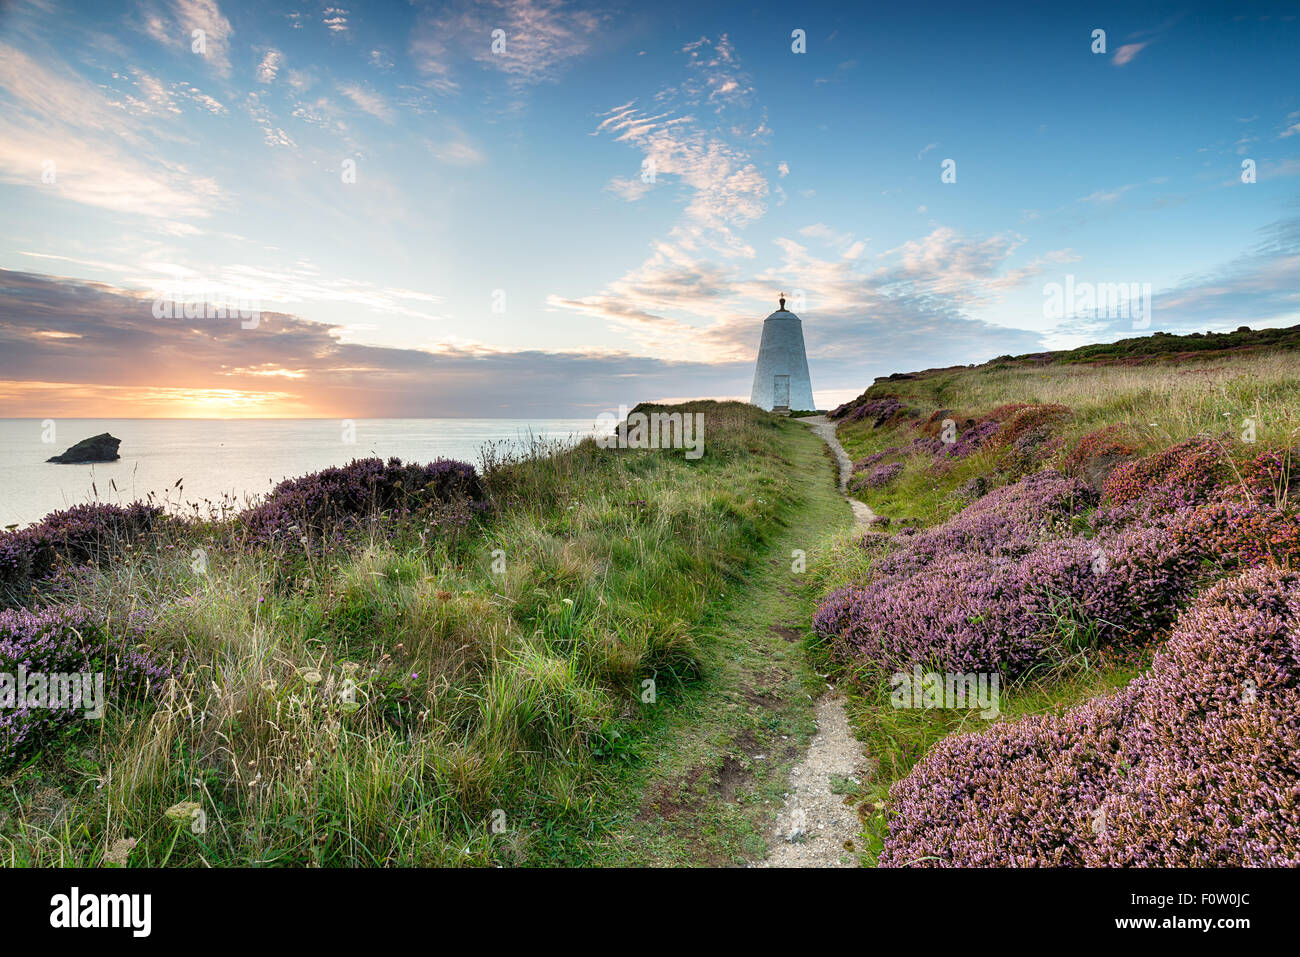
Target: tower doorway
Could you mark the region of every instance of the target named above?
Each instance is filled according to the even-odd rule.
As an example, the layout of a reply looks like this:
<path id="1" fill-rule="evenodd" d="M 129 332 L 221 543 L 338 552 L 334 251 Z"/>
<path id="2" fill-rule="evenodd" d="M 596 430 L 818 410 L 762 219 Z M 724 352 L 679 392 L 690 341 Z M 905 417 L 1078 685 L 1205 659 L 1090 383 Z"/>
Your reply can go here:
<path id="1" fill-rule="evenodd" d="M 790 375 L 776 375 L 774 379 L 773 392 L 773 411 L 788 411 L 790 402 Z"/>

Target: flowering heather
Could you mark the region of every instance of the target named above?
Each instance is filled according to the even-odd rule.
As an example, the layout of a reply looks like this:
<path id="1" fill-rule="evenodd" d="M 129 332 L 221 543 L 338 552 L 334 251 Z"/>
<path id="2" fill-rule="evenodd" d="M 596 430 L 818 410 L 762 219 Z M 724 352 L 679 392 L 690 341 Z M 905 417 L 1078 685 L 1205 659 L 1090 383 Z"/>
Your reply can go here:
<path id="1" fill-rule="evenodd" d="M 1104 495 L 1113 504 L 1123 504 L 1148 494 L 1154 489 L 1173 488 L 1184 490 L 1200 501 L 1221 480 L 1223 457 L 1218 447 L 1208 440 L 1196 438 L 1175 445 L 1141 459 L 1123 463 L 1116 467 L 1105 482 Z"/>
<path id="2" fill-rule="evenodd" d="M 880 427 L 898 416 L 906 407 L 897 397 L 887 396 L 863 401 L 855 400 L 840 406 L 831 412 L 829 417 L 847 422 L 855 422 L 870 419 L 874 427 Z"/>
<path id="3" fill-rule="evenodd" d="M 1014 414 L 1023 409 L 1031 407 L 1029 403 L 1014 402 L 1001 405 L 995 408 L 984 417 L 984 420 L 995 421 L 1000 423 L 1004 422 Z"/>
<path id="4" fill-rule="evenodd" d="M 963 457 L 981 447 L 1001 430 L 1001 424 L 992 420 L 984 420 L 958 432 L 957 440 L 947 454 L 952 457 Z"/>
<path id="5" fill-rule="evenodd" d="M 890 792 L 894 814 L 880 858 L 881 866 L 1300 866 L 1300 690 L 1300 573 L 1263 565 L 1213 587 L 1183 615 L 1149 671 L 1122 690 L 1060 714 L 1038 715 L 941 740 Z"/>
<path id="6" fill-rule="evenodd" d="M 21 668 L 28 674 L 105 672 L 105 690 L 107 695 L 118 700 L 159 686 L 171 673 L 170 669 L 125 641 L 110 637 L 92 613 L 79 605 L 41 610 L 15 609 L 0 611 L 0 672 L 17 677 Z M 38 742 L 43 736 L 83 716 L 84 708 L 24 708 L 0 708 L 0 769 L 27 746 Z M 139 622 L 126 625 L 132 639 L 140 636 Z"/>
<path id="7" fill-rule="evenodd" d="M 903 472 L 904 466 L 900 463 L 889 463 L 874 467 L 856 483 L 861 487 L 878 488 L 888 484 Z"/>
<path id="8" fill-rule="evenodd" d="M 982 421 L 957 430 L 954 442 L 944 442 L 941 436 L 924 435 L 914 439 L 907 449 L 912 452 L 929 454 L 937 459 L 963 458 L 983 446 L 990 437 L 997 434 L 1001 427 L 996 421 Z"/>
<path id="9" fill-rule="evenodd" d="M 867 456 L 854 463 L 852 470 L 854 473 L 864 471 L 882 462 L 884 459 L 901 451 L 898 447 L 892 447 L 887 449 Z"/>
<path id="10" fill-rule="evenodd" d="M 1072 411 L 1069 407 L 1059 404 L 1027 405 L 1011 412 L 1003 421 L 995 443 L 1001 447 L 1012 446 L 1025 435 L 1039 429 L 1049 429 L 1071 415 Z M 998 413 L 1007 408 L 1004 406 L 994 412 Z"/>
<path id="11" fill-rule="evenodd" d="M 1263 452 L 1241 468 L 1240 472 L 1245 493 L 1256 500 L 1276 505 L 1283 508 L 1296 503 L 1294 493 L 1300 481 L 1296 476 L 1294 465 L 1296 460 L 1295 449 L 1274 449 Z"/>
<path id="12" fill-rule="evenodd" d="M 1196 507 L 1182 533 L 1187 543 L 1225 567 L 1257 565 L 1268 561 L 1300 568 L 1300 518 L 1268 503 L 1235 500 L 1225 497 Z"/>
<path id="13" fill-rule="evenodd" d="M 874 563 L 872 580 L 831 593 L 820 605 L 813 624 L 842 658 L 871 660 L 896 669 L 924 663 L 953 671 L 1001 671 L 1010 678 L 1048 655 L 1052 643 L 1069 639 L 1055 636 L 1062 617 L 1090 626 L 1085 631 L 1101 644 L 1148 637 L 1165 628 L 1196 583 L 1205 543 L 1188 531 L 1194 512 L 1183 504 L 1164 510 L 1133 504 L 1097 512 L 1101 519 L 1086 535 L 1075 527 L 1097 498 L 1083 482 L 1047 469 L 981 497 L 943 525 L 911 536 Z"/>
<path id="14" fill-rule="evenodd" d="M 0 534 L 0 589 L 18 590 L 50 577 L 60 559 L 72 562 L 81 562 L 95 558 L 116 542 L 128 541 L 149 531 L 157 525 L 164 513 L 160 507 L 135 502 L 126 507 L 103 503 L 86 504 L 50 513 L 40 522 L 26 528 Z"/>
<path id="15" fill-rule="evenodd" d="M 240 516 L 255 541 L 319 536 L 329 528 L 354 524 L 371 514 L 393 511 L 403 514 L 422 505 L 466 499 L 475 500 L 482 497 L 482 488 L 475 469 L 469 464 L 444 458 L 425 465 L 403 463 L 398 459 L 369 458 L 356 460 L 343 467 L 333 467 L 298 478 L 286 480 L 275 487 L 263 503 Z"/>
<path id="16" fill-rule="evenodd" d="M 944 524 L 919 534 L 908 547 L 920 561 L 925 561 L 943 552 L 966 551 L 994 554 L 1022 554 L 1039 541 L 1050 536 L 1052 527 L 1062 524 L 1096 504 L 1096 496 L 1084 483 L 1052 470 L 1043 470 L 1012 484 L 998 488 L 972 503 Z"/>
<path id="17" fill-rule="evenodd" d="M 1057 617 L 1063 606 L 1093 623 L 1097 641 L 1104 643 L 1153 634 L 1171 622 L 1178 600 L 1190 593 L 1200 561 L 1166 527 L 1122 529 L 1093 539 L 1073 536 L 1046 541 L 1025 554 L 990 554 L 943 550 L 921 564 L 911 555 L 901 562 L 897 552 L 878 563 L 883 572 L 866 586 L 851 586 L 828 595 L 813 620 L 818 632 L 831 638 L 838 655 L 845 658 L 864 658 L 898 670 L 921 664 L 957 672 L 997 670 L 1012 678 L 1043 658 L 1052 640 Z M 924 534 L 911 539 L 911 545 L 923 544 Z"/>
<path id="18" fill-rule="evenodd" d="M 1089 433 L 1082 437 L 1066 457 L 1064 464 L 1066 470 L 1072 473 L 1076 472 L 1092 461 L 1103 457 L 1126 458 L 1134 454 L 1137 447 L 1125 439 L 1122 425 L 1113 424 Z"/>

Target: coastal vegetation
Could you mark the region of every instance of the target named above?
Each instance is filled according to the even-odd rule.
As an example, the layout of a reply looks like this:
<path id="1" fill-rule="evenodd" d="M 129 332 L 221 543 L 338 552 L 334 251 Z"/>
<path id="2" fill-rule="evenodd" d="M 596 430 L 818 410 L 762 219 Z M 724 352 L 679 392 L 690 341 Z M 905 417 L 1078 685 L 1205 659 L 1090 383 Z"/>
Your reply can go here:
<path id="1" fill-rule="evenodd" d="M 848 492 L 870 506 L 869 525 L 856 528 L 834 482 L 833 457 L 806 425 L 738 403 L 688 402 L 670 411 L 706 416 L 704 452 L 537 443 L 521 453 L 487 448 L 482 465 L 364 460 L 284 482 L 249 508 L 201 517 L 152 502 L 80 505 L 0 536 L 0 670 L 103 673 L 102 715 L 87 721 L 79 709 L 7 709 L 0 724 L 0 862 L 11 865 L 325 866 L 631 864 L 739 865 L 766 857 L 789 771 L 815 732 L 813 700 L 835 685 L 871 765 L 868 778 L 841 784 L 863 827 L 843 853 L 880 866 L 1210 866 L 1300 864 L 1300 498 L 1300 373 L 1292 330 L 1146 339 L 888 377 L 829 414 L 854 464 Z M 897 678 L 921 673 L 981 677 L 979 701 L 900 707 Z"/>
<path id="2" fill-rule="evenodd" d="M 888 378 L 831 413 L 855 462 L 855 490 L 882 518 L 866 535 L 841 536 L 837 560 L 822 566 L 825 591 L 809 642 L 852 687 L 851 716 L 877 766 L 865 806 L 867 861 L 888 865 L 1242 866 L 1300 863 L 1300 768 L 1296 761 L 1300 631 L 1300 522 L 1296 500 L 1300 431 L 1300 373 L 1292 329 L 1221 336 L 1164 336 Z M 899 708 L 890 696 L 891 677 L 916 667 L 942 674 L 993 674 L 1002 682 L 996 720 L 971 707 Z"/>
<path id="3" fill-rule="evenodd" d="M 406 464 L 368 459 L 281 484 L 258 506 L 227 518 L 175 517 L 150 504 L 82 506 L 0 538 L 7 611 L 0 618 L 0 671 L 57 657 L 64 670 L 108 670 L 108 708 L 98 721 L 17 716 L 22 732 L 0 727 L 0 858 L 10 865 L 436 865 L 546 862 L 539 853 L 593 854 L 606 837 L 608 779 L 645 758 L 645 733 L 714 666 L 702 630 L 714 610 L 757 574 L 768 545 L 805 504 L 808 481 L 829 488 L 829 476 L 808 467 L 808 430 L 740 404 L 703 402 L 680 408 L 707 415 L 708 453 L 694 461 L 680 451 L 600 449 L 591 439 L 570 448 L 539 445 L 520 455 L 489 450 L 481 473 L 463 463 Z"/>

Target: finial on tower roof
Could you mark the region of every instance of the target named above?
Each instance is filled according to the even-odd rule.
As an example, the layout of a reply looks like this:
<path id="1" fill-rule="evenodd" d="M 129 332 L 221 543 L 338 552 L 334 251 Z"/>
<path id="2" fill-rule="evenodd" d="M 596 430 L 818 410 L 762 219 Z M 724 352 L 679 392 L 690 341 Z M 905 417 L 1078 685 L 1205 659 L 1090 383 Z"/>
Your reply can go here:
<path id="1" fill-rule="evenodd" d="M 779 303 L 780 311 L 785 311 L 785 293 L 780 293 Z"/>

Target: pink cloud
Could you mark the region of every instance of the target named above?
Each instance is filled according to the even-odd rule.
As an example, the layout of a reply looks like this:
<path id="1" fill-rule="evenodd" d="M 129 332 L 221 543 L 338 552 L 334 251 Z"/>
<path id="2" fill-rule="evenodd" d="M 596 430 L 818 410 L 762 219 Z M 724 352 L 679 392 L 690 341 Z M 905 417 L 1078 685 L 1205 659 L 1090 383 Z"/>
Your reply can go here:
<path id="1" fill-rule="evenodd" d="M 1114 66 L 1123 66 L 1135 59 L 1139 52 L 1147 46 L 1147 42 L 1122 45 L 1115 52 L 1113 59 Z"/>

